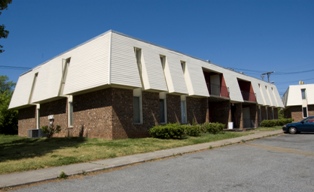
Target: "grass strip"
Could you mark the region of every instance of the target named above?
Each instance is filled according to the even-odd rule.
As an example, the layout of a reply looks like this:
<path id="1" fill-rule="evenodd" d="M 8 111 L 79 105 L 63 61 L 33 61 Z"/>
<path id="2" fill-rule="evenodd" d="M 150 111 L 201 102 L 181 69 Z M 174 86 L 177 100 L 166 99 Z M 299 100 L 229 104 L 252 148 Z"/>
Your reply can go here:
<path id="1" fill-rule="evenodd" d="M 144 138 L 132 139 L 111 140 L 84 138 L 53 138 L 49 139 L 45 138 L 28 138 L 6 135 L 0 135 L 0 174 L 38 169 L 84 162 L 117 157 L 166 149 L 214 141 L 238 137 L 254 133 L 256 131 L 278 130 L 280 127 L 274 128 L 260 128 L 252 131 L 240 132 L 227 132 L 216 134 L 204 134 L 198 137 L 190 137 L 181 140 L 169 139 Z"/>

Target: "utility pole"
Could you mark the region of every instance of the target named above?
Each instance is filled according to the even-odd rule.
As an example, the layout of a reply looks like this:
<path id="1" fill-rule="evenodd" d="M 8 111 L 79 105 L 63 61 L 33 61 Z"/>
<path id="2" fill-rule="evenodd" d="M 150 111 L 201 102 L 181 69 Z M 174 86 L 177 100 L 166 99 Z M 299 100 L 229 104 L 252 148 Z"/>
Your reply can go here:
<path id="1" fill-rule="evenodd" d="M 264 80 L 264 76 L 267 75 L 268 82 L 270 82 L 270 76 L 273 72 L 274 74 L 274 71 L 269 71 L 271 72 L 266 72 L 262 74 L 261 73 L 262 80 Z"/>

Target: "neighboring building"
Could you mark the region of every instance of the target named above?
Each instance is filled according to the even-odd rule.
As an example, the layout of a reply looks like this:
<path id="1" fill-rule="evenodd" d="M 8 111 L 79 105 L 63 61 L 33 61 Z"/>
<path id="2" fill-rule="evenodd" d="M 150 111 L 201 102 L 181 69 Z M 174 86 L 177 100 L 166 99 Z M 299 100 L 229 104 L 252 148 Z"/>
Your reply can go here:
<path id="1" fill-rule="evenodd" d="M 306 117 L 314 115 L 314 84 L 305 84 L 301 81 L 300 80 L 299 85 L 290 85 L 286 92 L 284 93 L 283 98 L 284 105 L 285 107 L 284 112 L 284 116 L 287 118 L 293 118 L 295 122 L 296 121 L 299 121 Z"/>
<path id="2" fill-rule="evenodd" d="M 172 123 L 188 123 L 221 122 L 227 126 L 239 129 L 257 127 L 262 119 L 277 119 L 278 109 L 284 107 L 275 85 L 216 65 L 196 58 L 112 31 L 108 31 L 40 65 L 20 76 L 9 107 L 18 109 L 19 113 L 18 128 L 20 136 L 27 136 L 28 130 L 40 127 L 49 123 L 48 117 L 53 118 L 55 124 L 60 125 L 63 129 L 57 136 L 83 136 L 113 139 L 133 137 L 144 137 L 148 135 L 148 129 L 157 124 Z"/>

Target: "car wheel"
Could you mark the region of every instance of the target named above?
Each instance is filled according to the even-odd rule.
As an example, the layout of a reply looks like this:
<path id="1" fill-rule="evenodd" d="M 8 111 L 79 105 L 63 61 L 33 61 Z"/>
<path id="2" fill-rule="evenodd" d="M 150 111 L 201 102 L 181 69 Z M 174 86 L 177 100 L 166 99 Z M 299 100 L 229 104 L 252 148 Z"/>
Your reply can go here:
<path id="1" fill-rule="evenodd" d="M 297 133 L 297 129 L 294 127 L 290 127 L 289 129 L 289 133 L 292 134 L 296 134 Z"/>

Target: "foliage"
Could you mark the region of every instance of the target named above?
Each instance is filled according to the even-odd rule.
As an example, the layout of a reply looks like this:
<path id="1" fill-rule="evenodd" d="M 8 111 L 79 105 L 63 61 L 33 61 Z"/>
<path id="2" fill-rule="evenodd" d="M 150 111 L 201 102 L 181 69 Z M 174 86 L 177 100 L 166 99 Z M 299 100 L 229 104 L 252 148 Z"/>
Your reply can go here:
<path id="1" fill-rule="evenodd" d="M 199 125 L 200 124 L 186 125 L 181 125 L 177 123 L 173 123 L 175 124 L 171 124 L 161 125 L 155 126 L 149 130 L 151 136 L 156 138 L 167 139 L 182 139 L 187 137 L 185 136 L 192 136 L 196 137 L 201 135 L 203 133 L 207 133 L 216 134 L 222 132 L 225 126 L 224 124 L 220 123 L 206 123 Z"/>
<path id="2" fill-rule="evenodd" d="M 217 123 L 207 122 L 201 125 L 202 126 L 202 130 L 207 130 L 208 133 L 216 134 L 220 132 L 222 132 L 225 127 L 225 125 L 221 123 Z"/>
<path id="3" fill-rule="evenodd" d="M 180 125 L 184 128 L 186 135 L 191 136 L 192 136 L 196 137 L 201 135 L 202 131 L 201 132 L 201 127 L 198 125 Z"/>
<path id="4" fill-rule="evenodd" d="M 63 171 L 59 174 L 58 178 L 61 179 L 67 179 L 68 177 L 68 175 Z"/>
<path id="5" fill-rule="evenodd" d="M 155 126 L 149 130 L 149 132 L 152 137 L 164 139 L 180 139 L 184 138 L 185 134 L 185 128 L 179 124 L 175 123 L 173 123 L 171 124 L 161 125 Z"/>
<path id="6" fill-rule="evenodd" d="M 12 81 L 8 81 L 8 77 L 6 76 L 0 76 L 0 134 L 17 134 L 17 111 L 15 110 L 8 110 L 9 104 L 13 93 L 13 89 L 15 85 Z"/>
<path id="7" fill-rule="evenodd" d="M 262 121 L 261 124 L 262 127 L 269 127 L 282 126 L 288 123 L 294 122 L 293 121 L 293 119 L 291 118 L 281 118 L 281 119 L 265 120 Z"/>
<path id="8" fill-rule="evenodd" d="M 54 124 L 50 124 L 49 126 L 42 126 L 41 129 L 44 134 L 47 138 L 51 138 L 55 133 L 59 133 L 61 131 L 61 127 L 58 125 L 54 126 Z"/>
<path id="9" fill-rule="evenodd" d="M 284 117 L 284 108 L 283 110 L 282 108 L 278 110 L 278 117 L 279 119 L 283 119 Z"/>
<path id="10" fill-rule="evenodd" d="M 1 11 L 5 9 L 7 9 L 8 4 L 9 4 L 13 1 L 11 0 L 0 0 L 0 16 L 2 12 Z M 7 38 L 9 33 L 9 31 L 5 29 L 5 26 L 4 25 L 0 25 L 0 39 L 3 38 Z M 2 48 L 4 47 L 0 45 L 0 53 L 4 52 L 4 50 Z"/>

